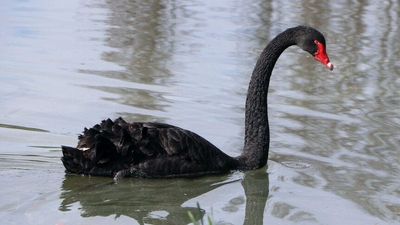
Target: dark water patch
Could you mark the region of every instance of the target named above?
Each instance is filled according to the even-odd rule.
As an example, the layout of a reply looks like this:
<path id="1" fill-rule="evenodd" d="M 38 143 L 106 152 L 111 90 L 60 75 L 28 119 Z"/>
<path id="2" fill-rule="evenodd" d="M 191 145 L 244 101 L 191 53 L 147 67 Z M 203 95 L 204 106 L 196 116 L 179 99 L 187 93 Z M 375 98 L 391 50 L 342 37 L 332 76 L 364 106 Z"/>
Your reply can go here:
<path id="1" fill-rule="evenodd" d="M 16 129 L 29 131 L 42 132 L 50 132 L 47 130 L 37 128 L 21 126 L 17 125 L 5 124 L 0 124 L 0 128 Z"/>

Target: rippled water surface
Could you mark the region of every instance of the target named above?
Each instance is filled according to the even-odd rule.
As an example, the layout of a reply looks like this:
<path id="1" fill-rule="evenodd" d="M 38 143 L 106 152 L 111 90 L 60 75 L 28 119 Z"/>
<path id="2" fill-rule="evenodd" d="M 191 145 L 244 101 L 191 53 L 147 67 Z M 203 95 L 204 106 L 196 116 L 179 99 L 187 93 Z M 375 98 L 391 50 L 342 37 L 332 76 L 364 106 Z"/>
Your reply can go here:
<path id="1" fill-rule="evenodd" d="M 58 3 L 47 0 L 3 0 L 0 6 L 0 217 L 3 224 L 189 224 L 188 211 L 197 219 L 210 217 L 217 224 L 348 224 L 353 225 L 398 224 L 400 220 L 400 63 L 400 6 L 398 1 L 261 1 L 253 0 L 195 1 L 74 0 Z M 255 171 L 194 179 L 149 180 L 128 178 L 117 184 L 106 178 L 65 175 L 60 159 L 61 153 L 60 145 L 73 145 L 84 126 L 91 126 L 104 118 L 121 116 L 130 121 L 153 121 L 166 122 L 189 129 L 206 138 L 229 154 L 236 156 L 240 154 L 244 135 L 244 103 L 251 72 L 258 55 L 272 37 L 287 28 L 300 24 L 308 24 L 321 30 L 326 36 L 329 56 L 337 68 L 331 73 L 304 52 L 294 47 L 287 50 L 277 63 L 270 84 L 269 106 L 271 145 L 268 167 Z"/>

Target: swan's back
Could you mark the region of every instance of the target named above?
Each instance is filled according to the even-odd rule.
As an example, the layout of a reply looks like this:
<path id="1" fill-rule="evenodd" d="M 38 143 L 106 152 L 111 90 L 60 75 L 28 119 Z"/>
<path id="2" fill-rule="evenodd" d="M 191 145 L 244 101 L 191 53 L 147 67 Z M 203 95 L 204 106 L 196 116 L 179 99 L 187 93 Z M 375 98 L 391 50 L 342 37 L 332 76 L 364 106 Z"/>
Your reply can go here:
<path id="1" fill-rule="evenodd" d="M 62 146 L 63 155 L 62 161 L 67 171 L 73 173 L 101 176 L 116 176 L 155 177 L 175 177 L 198 176 L 207 174 L 224 173 L 236 168 L 237 164 L 235 160 L 224 153 L 205 139 L 194 133 L 178 127 L 166 124 L 158 123 L 127 123 L 121 117 L 114 121 L 107 119 L 89 129 L 85 129 L 82 135 L 79 136 L 79 141 L 76 148 Z"/>

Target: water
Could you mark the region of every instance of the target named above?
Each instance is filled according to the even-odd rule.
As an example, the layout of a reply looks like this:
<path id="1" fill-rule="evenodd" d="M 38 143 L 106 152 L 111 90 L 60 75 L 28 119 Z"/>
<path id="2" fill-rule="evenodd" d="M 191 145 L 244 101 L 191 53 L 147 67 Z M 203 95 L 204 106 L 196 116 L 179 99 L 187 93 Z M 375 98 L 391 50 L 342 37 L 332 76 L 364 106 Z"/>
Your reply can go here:
<path id="1" fill-rule="evenodd" d="M 45 0 L 33 1 L 4 0 L 0 6 L 0 184 L 0 217 L 3 224 L 190 224 L 187 212 L 192 212 L 196 219 L 211 217 L 216 224 L 398 224 L 400 217 L 400 91 L 400 31 L 398 27 L 400 17 L 398 1 L 369 2 L 363 1 L 300 1 L 289 3 L 278 1 L 123 1 L 98 0 L 54 2 Z M 271 149 L 267 169 L 194 179 L 151 180 L 128 179 L 116 184 L 108 178 L 67 176 L 59 159 L 61 155 L 60 145 L 73 145 L 84 126 L 91 126 L 105 118 L 122 116 L 128 120 L 155 121 L 166 122 L 192 130 L 206 138 L 229 154 L 235 156 L 240 154 L 244 132 L 244 102 L 251 71 L 259 54 L 269 40 L 284 29 L 300 24 L 308 24 L 321 30 L 327 38 L 329 56 L 337 68 L 331 73 L 302 51 L 291 47 L 278 61 L 270 85 L 269 106 L 271 137 Z"/>

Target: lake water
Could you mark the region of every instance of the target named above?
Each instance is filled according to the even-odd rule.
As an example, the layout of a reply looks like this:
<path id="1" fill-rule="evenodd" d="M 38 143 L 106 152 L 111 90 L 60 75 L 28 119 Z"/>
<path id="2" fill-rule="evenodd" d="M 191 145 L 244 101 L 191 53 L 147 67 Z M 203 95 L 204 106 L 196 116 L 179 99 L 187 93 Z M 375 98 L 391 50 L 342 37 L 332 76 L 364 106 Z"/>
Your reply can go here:
<path id="1" fill-rule="evenodd" d="M 210 217 L 215 224 L 322 224 L 376 225 L 400 223 L 400 77 L 400 5 L 398 1 L 282 1 L 242 0 L 202 1 L 71 0 L 60 3 L 48 0 L 3 0 L 0 7 L 0 222 L 6 225 L 51 224 L 55 225 L 102 224 L 189 224 L 188 211 L 197 219 Z M 91 126 L 103 119 L 122 116 L 129 121 L 154 121 L 170 123 L 196 132 L 233 156 L 240 155 L 244 134 L 244 103 L 250 75 L 258 55 L 272 37 L 285 29 L 300 24 L 308 24 L 321 30 L 326 35 L 328 52 L 336 69 L 331 72 L 298 48 L 290 48 L 282 55 L 275 68 L 269 90 L 269 107 L 271 142 L 268 166 L 256 171 L 236 172 L 222 176 L 212 176 L 195 179 L 169 179 L 163 180 L 127 179 L 115 184 L 110 178 L 64 175 L 60 145 L 75 145 L 79 134 L 85 126 Z"/>

